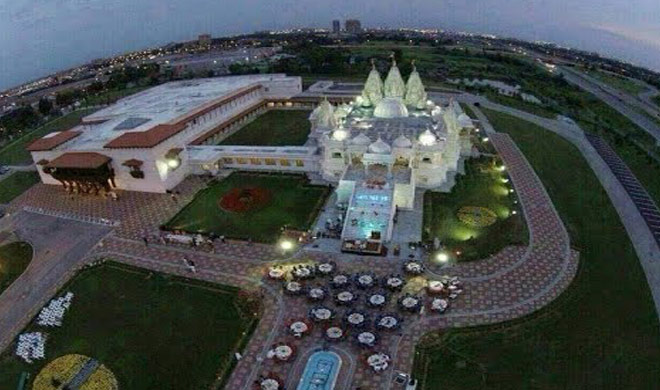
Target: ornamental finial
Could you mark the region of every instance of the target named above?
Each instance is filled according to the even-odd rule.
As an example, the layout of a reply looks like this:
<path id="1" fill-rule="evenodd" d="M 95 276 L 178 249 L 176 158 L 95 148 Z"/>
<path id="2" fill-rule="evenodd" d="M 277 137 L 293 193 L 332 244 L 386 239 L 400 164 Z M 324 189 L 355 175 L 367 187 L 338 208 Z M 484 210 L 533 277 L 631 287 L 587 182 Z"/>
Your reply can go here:
<path id="1" fill-rule="evenodd" d="M 390 56 L 392 60 L 392 65 L 393 67 L 397 65 L 395 56 L 395 52 L 393 50 L 390 55 Z"/>

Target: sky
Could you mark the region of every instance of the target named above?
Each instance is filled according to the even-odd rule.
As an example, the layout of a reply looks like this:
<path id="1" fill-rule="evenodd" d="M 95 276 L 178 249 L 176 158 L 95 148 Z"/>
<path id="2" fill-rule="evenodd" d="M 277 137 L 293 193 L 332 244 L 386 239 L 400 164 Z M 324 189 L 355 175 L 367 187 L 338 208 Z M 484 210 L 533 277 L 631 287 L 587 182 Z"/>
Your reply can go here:
<path id="1" fill-rule="evenodd" d="M 660 0 L 384 0 L 278 0 L 274 1 L 254 0 L 229 1 L 221 0 L 0 0 L 0 90 L 94 59 L 171 42 L 194 39 L 198 34 L 207 32 L 217 36 L 252 32 L 257 30 L 296 27 L 329 27 L 333 19 L 359 18 L 365 27 L 424 27 L 497 34 L 531 40 L 542 40 L 594 51 L 660 71 Z"/>

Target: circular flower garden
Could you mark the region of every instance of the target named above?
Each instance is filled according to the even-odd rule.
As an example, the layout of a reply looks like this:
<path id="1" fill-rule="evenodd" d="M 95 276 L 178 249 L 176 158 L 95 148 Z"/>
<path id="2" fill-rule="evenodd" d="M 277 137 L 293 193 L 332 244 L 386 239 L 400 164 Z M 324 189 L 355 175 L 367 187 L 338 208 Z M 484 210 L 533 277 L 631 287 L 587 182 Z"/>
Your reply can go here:
<path id="1" fill-rule="evenodd" d="M 495 223 L 497 219 L 496 213 L 488 208 L 484 207 L 470 206 L 464 206 L 459 209 L 457 215 L 458 219 L 465 224 L 469 226 L 477 228 L 481 228 L 489 226 Z"/>
<path id="2" fill-rule="evenodd" d="M 47 364 L 37 375 L 33 383 L 32 390 L 53 390 L 67 388 L 69 384 L 92 359 L 86 356 L 75 354 L 69 354 L 57 358 Z M 106 367 L 102 364 L 97 364 L 94 369 L 79 385 L 80 390 L 118 390 L 118 384 L 114 374 Z"/>
<path id="3" fill-rule="evenodd" d="M 264 188 L 254 187 L 250 187 L 246 188 L 233 188 L 220 198 L 219 204 L 220 208 L 228 212 L 243 213 L 258 210 L 266 206 L 270 202 L 271 196 L 270 192 Z"/>

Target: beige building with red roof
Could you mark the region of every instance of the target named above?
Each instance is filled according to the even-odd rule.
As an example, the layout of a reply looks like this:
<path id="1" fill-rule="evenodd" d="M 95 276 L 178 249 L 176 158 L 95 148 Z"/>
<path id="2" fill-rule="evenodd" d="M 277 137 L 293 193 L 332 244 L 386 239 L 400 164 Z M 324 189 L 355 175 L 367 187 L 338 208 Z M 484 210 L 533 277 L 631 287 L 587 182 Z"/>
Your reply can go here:
<path id="1" fill-rule="evenodd" d="M 118 189 L 152 192 L 165 192 L 175 187 L 191 172 L 186 147 L 190 144 L 200 144 L 210 137 L 227 136 L 241 124 L 262 112 L 274 101 L 284 101 L 302 92 L 302 79 L 281 74 L 267 74 L 190 80 L 167 83 L 125 98 L 110 106 L 83 118 L 82 123 L 70 130 L 48 134 L 28 146 L 43 182 L 49 184 L 60 184 L 83 192 Z"/>

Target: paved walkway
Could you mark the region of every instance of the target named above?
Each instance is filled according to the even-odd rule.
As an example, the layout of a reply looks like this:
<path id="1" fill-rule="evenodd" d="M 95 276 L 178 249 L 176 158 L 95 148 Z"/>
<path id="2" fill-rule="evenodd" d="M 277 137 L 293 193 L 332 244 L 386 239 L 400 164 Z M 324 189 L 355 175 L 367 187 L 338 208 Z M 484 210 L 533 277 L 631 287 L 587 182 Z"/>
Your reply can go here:
<path id="1" fill-rule="evenodd" d="M 481 106 L 511 115 L 538 125 L 559 135 L 577 147 L 593 171 L 607 193 L 625 228 L 643 268 L 655 302 L 656 311 L 660 317 L 660 248 L 652 232 L 636 206 L 622 185 L 607 164 L 587 139 L 584 133 L 579 126 L 552 119 L 542 118 L 510 107 L 497 104 L 473 95 L 462 95 L 461 100 L 468 102 L 480 101 Z M 475 113 L 483 115 L 478 108 L 473 107 Z"/>
<path id="2" fill-rule="evenodd" d="M 28 324 L 30 320 L 51 298 L 84 264 L 83 258 L 99 240 L 110 232 L 112 228 L 65 220 L 49 216 L 21 212 L 2 222 L 3 227 L 9 225 L 19 238 L 32 244 L 34 251 L 34 258 L 23 274 L 8 288 L 0 296 L 0 351 L 4 350 L 21 330 Z"/>
<path id="3" fill-rule="evenodd" d="M 174 203 L 167 195 L 123 193 L 118 203 L 93 197 L 72 198 L 56 187 L 36 186 L 10 206 L 15 218 L 34 218 L 52 221 L 50 226 L 71 225 L 86 232 L 58 230 L 44 245 L 49 249 L 59 247 L 63 234 L 78 249 L 66 251 L 66 256 L 51 264 L 58 272 L 41 265 L 45 255 L 40 252 L 34 265 L 40 276 L 51 281 L 33 292 L 32 304 L 13 296 L 13 307 L 1 306 L 6 294 L 0 296 L 0 313 L 13 313 L 10 317 L 0 316 L 8 324 L 2 328 L 6 340 L 12 340 L 35 313 L 82 264 L 102 258 L 109 258 L 148 269 L 231 285 L 259 292 L 263 296 L 264 308 L 261 321 L 230 378 L 227 389 L 249 389 L 260 375 L 277 375 L 285 383 L 294 384 L 304 364 L 304 357 L 321 346 L 323 326 L 316 326 L 312 336 L 294 340 L 288 333 L 286 323 L 305 318 L 310 307 L 304 298 L 283 295 L 281 284 L 263 280 L 267 267 L 281 257 L 272 247 L 232 243 L 218 245 L 214 253 L 152 243 L 147 247 L 141 240 L 142 235 L 150 233 L 182 207 L 204 183 L 191 179 L 184 183 L 179 201 Z M 492 258 L 434 270 L 438 273 L 460 276 L 465 289 L 446 314 L 403 314 L 403 326 L 398 332 L 382 332 L 378 350 L 389 354 L 393 360 L 391 368 L 375 375 L 364 362 L 365 353 L 349 340 L 334 344 L 332 348 L 349 362 L 342 371 L 342 380 L 351 384 L 345 389 L 390 389 L 395 371 L 410 372 L 417 340 L 426 332 L 445 327 L 469 326 L 500 322 L 526 315 L 546 305 L 566 288 L 576 272 L 578 254 L 570 249 L 569 237 L 538 177 L 507 134 L 491 134 L 491 140 L 503 159 L 518 195 L 530 232 L 529 247 L 509 247 Z M 404 259 L 334 255 L 321 252 L 299 252 L 287 261 L 335 261 L 343 272 L 373 271 L 379 276 L 400 272 Z M 298 361 L 279 363 L 265 357 L 266 351 L 278 342 L 292 343 L 297 349 Z M 121 221 L 112 234 L 106 236 L 110 228 L 76 221 L 89 215 Z M 43 283 L 29 271 L 12 288 L 19 290 Z M 61 218 L 19 211 L 27 206 L 38 207 L 69 218 L 66 222 Z M 195 261 L 198 272 L 192 273 L 184 265 L 183 257 Z M 424 284 L 413 280 L 410 287 L 412 292 L 421 292 Z M 83 246 L 70 238 L 92 234 Z M 39 221 L 25 221 L 26 231 L 34 224 L 47 226 Z M 396 303 L 392 300 L 388 309 L 397 312 Z M 341 318 L 346 309 L 334 307 Z M 431 279 L 438 276 L 431 271 L 424 276 Z M 103 240 L 90 251 L 92 245 L 105 235 Z"/>

